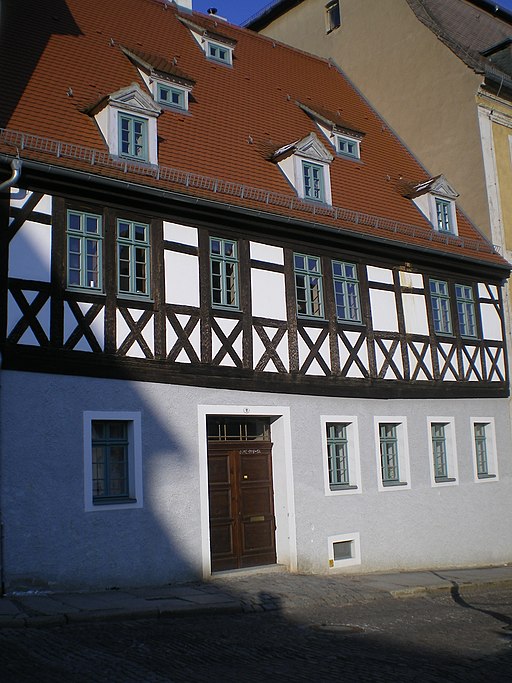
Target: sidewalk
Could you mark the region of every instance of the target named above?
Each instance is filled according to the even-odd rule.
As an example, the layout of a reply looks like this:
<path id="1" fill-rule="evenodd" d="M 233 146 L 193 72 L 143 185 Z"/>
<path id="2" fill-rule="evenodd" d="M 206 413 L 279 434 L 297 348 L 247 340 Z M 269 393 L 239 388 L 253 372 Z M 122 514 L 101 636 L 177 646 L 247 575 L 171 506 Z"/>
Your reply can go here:
<path id="1" fill-rule="evenodd" d="M 385 597 L 400 598 L 418 596 L 441 590 L 461 590 L 479 587 L 512 587 L 512 566 L 408 572 L 398 573 L 354 575 L 309 575 L 291 574 L 277 567 L 238 571 L 218 574 L 209 582 L 170 586 L 116 590 L 88 593 L 49 593 L 36 591 L 13 594 L 0 599 L 0 627 L 33 627 L 105 620 L 156 618 L 179 615 L 252 612 L 303 607 L 310 603 L 336 605 L 366 602 Z"/>

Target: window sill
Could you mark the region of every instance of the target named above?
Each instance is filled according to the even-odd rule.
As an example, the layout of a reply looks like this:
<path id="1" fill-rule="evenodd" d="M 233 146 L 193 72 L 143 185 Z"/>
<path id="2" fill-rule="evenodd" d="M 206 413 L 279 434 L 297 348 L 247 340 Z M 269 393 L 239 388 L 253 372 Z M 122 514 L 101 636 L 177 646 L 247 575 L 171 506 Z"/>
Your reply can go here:
<path id="1" fill-rule="evenodd" d="M 359 488 L 355 485 L 345 484 L 330 484 L 330 490 L 338 492 L 341 491 L 353 490 L 357 490 Z"/>
<path id="2" fill-rule="evenodd" d="M 435 477 L 435 483 L 444 483 L 455 482 L 456 480 L 455 478 L 445 477 Z"/>
<path id="3" fill-rule="evenodd" d="M 479 480 L 492 479 L 496 478 L 496 475 L 494 474 L 478 474 L 477 477 Z"/>
<path id="4" fill-rule="evenodd" d="M 132 504 L 137 502 L 136 498 L 124 497 L 107 497 L 103 498 L 93 498 L 93 506 L 104 506 L 122 504 Z"/>
<path id="5" fill-rule="evenodd" d="M 407 486 L 407 482 L 397 481 L 383 481 L 382 484 L 383 487 L 394 487 Z"/>

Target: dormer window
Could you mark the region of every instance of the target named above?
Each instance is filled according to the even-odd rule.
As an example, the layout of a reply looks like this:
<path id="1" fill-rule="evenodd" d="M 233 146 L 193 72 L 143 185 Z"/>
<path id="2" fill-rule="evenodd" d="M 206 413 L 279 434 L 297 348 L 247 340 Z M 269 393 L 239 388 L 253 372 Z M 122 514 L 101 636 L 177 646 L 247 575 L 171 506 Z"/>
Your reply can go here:
<path id="1" fill-rule="evenodd" d="M 188 110 L 188 90 L 168 83 L 156 82 L 156 98 L 159 103 L 179 109 L 184 110 Z"/>
<path id="2" fill-rule="evenodd" d="M 324 181 L 324 168 L 320 165 L 312 163 L 306 161 L 302 161 L 303 176 L 304 198 L 316 201 L 325 202 Z"/>
<path id="3" fill-rule="evenodd" d="M 184 17 L 179 17 L 181 22 L 191 31 L 191 34 L 203 51 L 208 59 L 212 61 L 230 66 L 233 64 L 233 51 L 236 45 L 236 40 L 225 35 L 208 30 L 192 21 Z"/>
<path id="4" fill-rule="evenodd" d="M 339 112 L 334 112 L 328 111 L 322 108 L 314 109 L 300 102 L 297 102 L 298 106 L 313 120 L 328 141 L 335 149 L 338 155 L 355 159 L 360 159 L 360 148 L 361 142 L 365 135 L 362 131 L 356 130 L 350 122 L 342 119 Z"/>
<path id="5" fill-rule="evenodd" d="M 452 205 L 450 201 L 443 199 L 435 198 L 435 202 L 437 223 L 437 229 L 441 232 L 454 232 L 453 228 L 452 211 Z"/>
<path id="6" fill-rule="evenodd" d="M 167 107 L 185 111 L 189 109 L 189 96 L 195 83 L 177 64 L 177 59 L 170 60 L 164 57 L 122 47 L 123 52 L 135 66 L 155 101 Z"/>
<path id="7" fill-rule="evenodd" d="M 118 117 L 119 143 L 119 156 L 145 161 L 148 161 L 148 135 L 147 131 L 148 123 L 147 119 L 137 117 L 130 114 L 119 112 Z"/>
<path id="8" fill-rule="evenodd" d="M 360 141 L 358 139 L 349 137 L 345 135 L 335 134 L 335 144 L 337 152 L 340 154 L 359 159 L 360 157 L 359 145 Z"/>
<path id="9" fill-rule="evenodd" d="M 455 200 L 458 195 L 443 176 L 441 175 L 418 184 L 410 186 L 405 196 L 411 199 L 430 222 L 435 230 L 441 233 L 458 235 L 457 225 L 456 208 Z"/>
<path id="10" fill-rule="evenodd" d="M 295 189 L 299 197 L 311 201 L 328 204 L 332 204 L 330 176 L 330 170 L 329 166 L 333 159 L 332 155 L 320 141 L 315 134 L 311 133 L 306 138 L 285 146 L 276 151 L 273 156 L 279 167 L 290 183 Z"/>
<path id="11" fill-rule="evenodd" d="M 134 83 L 130 86 L 122 89 L 101 100 L 91 112 L 108 146 L 110 154 L 126 159 L 154 164 L 158 164 L 157 155 L 157 118 L 161 111 L 149 94 L 143 91 L 138 84 Z"/>
<path id="12" fill-rule="evenodd" d="M 232 63 L 232 49 L 224 45 L 214 42 L 208 40 L 206 43 L 206 53 L 209 59 L 226 64 L 231 65 Z"/>

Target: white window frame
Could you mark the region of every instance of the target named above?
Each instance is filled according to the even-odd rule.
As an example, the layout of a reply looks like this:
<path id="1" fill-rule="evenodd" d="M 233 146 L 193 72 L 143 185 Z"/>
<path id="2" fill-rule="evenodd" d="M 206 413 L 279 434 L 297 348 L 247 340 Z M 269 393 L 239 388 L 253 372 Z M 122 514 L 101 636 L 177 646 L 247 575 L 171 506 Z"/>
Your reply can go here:
<path id="1" fill-rule="evenodd" d="M 435 230 L 441 234 L 450 235 L 458 235 L 458 230 L 456 214 L 456 206 L 454 200 L 439 194 L 431 193 L 429 196 L 429 201 L 430 219 Z M 449 230 L 439 230 L 437 215 L 437 201 L 445 203 L 449 205 L 449 221 L 451 229 Z"/>
<path id="2" fill-rule="evenodd" d="M 470 434 L 472 450 L 474 475 L 474 480 L 476 483 L 495 482 L 499 480 L 496 440 L 495 421 L 493 417 L 470 417 Z M 475 438 L 475 424 L 486 424 L 486 441 L 487 463 L 489 474 L 488 476 L 478 476 L 477 458 Z"/>
<path id="3" fill-rule="evenodd" d="M 453 417 L 439 416 L 427 416 L 427 429 L 431 482 L 433 487 L 441 487 L 458 485 L 459 481 L 457 456 L 455 434 L 455 422 Z M 434 462 L 434 453 L 431 429 L 431 424 L 443 424 L 445 428 L 446 464 L 447 470 L 447 478 L 442 480 L 436 480 Z"/>
<path id="4" fill-rule="evenodd" d="M 406 490 L 411 488 L 410 462 L 408 436 L 407 423 L 407 418 L 404 416 L 393 416 L 374 416 L 374 434 L 376 450 L 377 477 L 378 491 L 389 491 Z M 380 433 L 379 428 L 380 424 L 392 424 L 396 425 L 398 452 L 399 483 L 391 485 L 383 483 L 381 468 Z"/>
<path id="5" fill-rule="evenodd" d="M 141 422 L 141 413 L 128 411 L 83 411 L 83 432 L 84 472 L 84 507 L 86 512 L 123 510 L 143 507 L 142 453 Z M 129 492 L 131 500 L 124 503 L 111 503 L 107 501 L 100 503 L 94 503 L 93 499 L 92 438 L 92 424 L 93 420 L 108 421 L 117 421 L 128 422 L 128 470 Z"/>
<path id="6" fill-rule="evenodd" d="M 358 494 L 362 493 L 361 480 L 360 446 L 359 439 L 358 419 L 357 416 L 336 415 L 320 415 L 320 421 L 321 425 L 322 463 L 324 478 L 325 496 L 333 496 Z M 329 458 L 327 440 L 327 424 L 331 423 L 345 424 L 346 428 L 348 447 L 349 486 L 343 488 L 331 489 L 329 478 Z"/>
<path id="7" fill-rule="evenodd" d="M 325 204 L 332 205 L 332 195 L 329 164 L 318 159 L 295 154 L 293 159 L 294 165 L 295 186 L 299 197 L 305 200 L 320 205 Z M 323 197 L 322 201 L 312 199 L 305 196 L 305 188 L 304 177 L 303 162 L 322 168 L 322 181 Z"/>
<path id="8" fill-rule="evenodd" d="M 361 564 L 361 557 L 360 536 L 359 532 L 352 532 L 354 533 L 340 534 L 327 537 L 328 553 L 328 565 L 330 569 L 338 569 Z M 353 552 L 351 558 L 336 560 L 334 558 L 334 544 L 340 542 L 351 542 Z"/>

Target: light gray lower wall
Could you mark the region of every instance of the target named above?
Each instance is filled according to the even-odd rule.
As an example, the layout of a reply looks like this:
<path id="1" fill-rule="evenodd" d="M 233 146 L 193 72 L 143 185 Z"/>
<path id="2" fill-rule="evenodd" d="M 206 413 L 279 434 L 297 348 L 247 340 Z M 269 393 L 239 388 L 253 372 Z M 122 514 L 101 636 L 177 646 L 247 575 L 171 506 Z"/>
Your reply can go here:
<path id="1" fill-rule="evenodd" d="M 198 578 L 204 567 L 204 514 L 206 503 L 200 494 L 201 442 L 205 432 L 198 423 L 198 406 L 289 406 L 289 429 L 281 429 L 272 455 L 278 478 L 293 468 L 293 480 L 285 497 L 281 481 L 275 495 L 277 505 L 286 505 L 290 513 L 287 530 L 280 522 L 278 549 L 291 540 L 285 563 L 294 565 L 295 543 L 297 570 L 304 572 L 338 571 L 328 567 L 328 536 L 359 533 L 362 563 L 343 569 L 350 572 L 472 565 L 497 564 L 512 561 L 512 466 L 508 400 L 362 400 L 227 391 L 176 386 L 2 371 L 0 392 L 1 502 L 4 532 L 3 571 L 7 588 L 46 587 L 53 589 L 157 584 Z M 83 412 L 100 411 L 141 411 L 144 505 L 139 509 L 84 511 Z M 326 496 L 323 464 L 321 415 L 350 415 L 358 417 L 362 494 Z M 410 490 L 379 491 L 373 416 L 406 416 L 411 464 Z M 457 486 L 432 487 L 426 416 L 452 416 L 455 421 L 459 479 Z M 474 481 L 470 417 L 495 417 L 499 480 L 485 483 Z"/>

